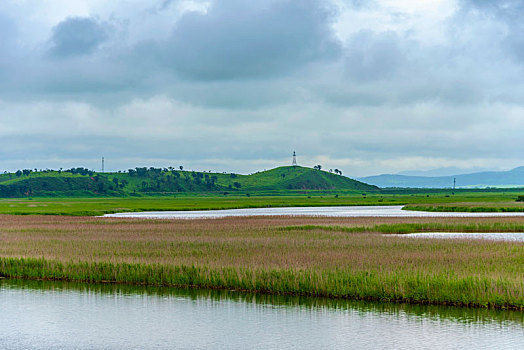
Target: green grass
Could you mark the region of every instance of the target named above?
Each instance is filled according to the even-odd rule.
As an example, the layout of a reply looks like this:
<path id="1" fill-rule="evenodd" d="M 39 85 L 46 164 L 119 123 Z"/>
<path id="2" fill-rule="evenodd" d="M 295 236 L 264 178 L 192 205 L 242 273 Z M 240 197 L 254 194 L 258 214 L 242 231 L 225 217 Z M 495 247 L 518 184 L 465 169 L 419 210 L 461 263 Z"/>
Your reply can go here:
<path id="1" fill-rule="evenodd" d="M 407 209 L 432 208 L 446 205 L 446 208 L 468 208 L 473 205 L 490 208 L 512 207 L 520 211 L 524 206 L 524 202 L 515 202 L 515 192 L 462 192 L 451 196 L 446 192 L 433 192 L 429 194 L 391 194 L 369 193 L 365 195 L 339 191 L 336 195 L 322 191 L 307 191 L 307 194 L 289 193 L 278 195 L 254 195 L 248 196 L 240 194 L 225 195 L 204 193 L 182 193 L 175 195 L 156 197 L 107 197 L 85 198 L 46 198 L 0 199 L 0 214 L 27 215 L 59 215 L 94 216 L 118 212 L 161 211 L 174 210 L 205 210 L 251 208 L 276 207 L 340 206 L 365 205 L 403 205 L 410 204 Z"/>
<path id="2" fill-rule="evenodd" d="M 503 202 L 499 203 L 454 203 L 443 205 L 426 204 L 424 205 L 409 205 L 404 208 L 404 210 L 439 212 L 524 212 L 524 203 L 520 202 Z"/>
<path id="3" fill-rule="evenodd" d="M 36 198 L 31 200 L 23 199 L 6 199 L 0 200 L 0 214 L 25 215 L 61 215 L 84 216 L 94 216 L 118 212 L 162 211 L 173 210 L 207 210 L 276 207 L 332 206 L 345 205 L 379 205 L 384 203 L 377 200 L 362 200 L 361 197 L 351 196 L 340 198 L 321 196 L 281 196 L 226 196 L 177 196 L 176 198 L 162 197 L 130 198 Z M 400 203 L 395 199 L 391 199 L 386 203 L 395 204 Z"/>
<path id="4" fill-rule="evenodd" d="M 235 179 L 228 175 L 226 177 L 220 176 L 217 182 L 223 186 L 227 186 L 234 181 L 238 181 L 241 185 L 240 189 L 247 191 L 261 191 L 266 190 L 277 191 L 319 189 L 330 190 L 328 189 L 367 191 L 377 191 L 378 187 L 370 185 L 325 171 L 320 171 L 308 168 L 298 166 L 294 167 L 290 166 L 286 166 L 255 173 L 251 175 L 238 175 Z"/>
<path id="5" fill-rule="evenodd" d="M 344 298 L 359 300 L 372 300 L 414 303 L 426 303 L 481 307 L 508 308 L 524 309 L 524 301 L 522 290 L 524 283 L 514 283 L 475 276 L 467 277 L 457 277 L 451 272 L 434 275 L 376 271 L 356 272 L 350 269 L 337 268 L 329 270 L 303 269 L 265 269 L 211 268 L 192 266 L 172 266 L 143 264 L 113 263 L 62 262 L 37 259 L 0 258 L 0 270 L 3 276 L 36 279 L 51 279 L 90 282 L 107 282 L 223 289 L 268 293 Z"/>

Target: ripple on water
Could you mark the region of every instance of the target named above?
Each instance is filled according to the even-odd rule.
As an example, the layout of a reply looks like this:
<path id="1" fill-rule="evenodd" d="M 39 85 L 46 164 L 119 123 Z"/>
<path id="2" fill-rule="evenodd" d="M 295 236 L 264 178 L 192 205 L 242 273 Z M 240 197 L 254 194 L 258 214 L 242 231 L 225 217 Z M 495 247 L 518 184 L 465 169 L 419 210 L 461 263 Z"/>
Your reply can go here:
<path id="1" fill-rule="evenodd" d="M 487 348 L 500 349 L 524 349 L 524 320 L 522 312 L 513 311 L 398 304 L 356 302 L 315 298 L 271 296 L 230 292 L 204 291 L 154 287 L 73 284 L 54 282 L 0 280 L 0 349 L 62 349 L 66 348 L 85 349 L 161 349 L 184 348 L 242 349 L 253 348 L 275 349 L 314 348 L 345 349 L 349 348 L 368 349 L 452 348 L 471 349 Z"/>

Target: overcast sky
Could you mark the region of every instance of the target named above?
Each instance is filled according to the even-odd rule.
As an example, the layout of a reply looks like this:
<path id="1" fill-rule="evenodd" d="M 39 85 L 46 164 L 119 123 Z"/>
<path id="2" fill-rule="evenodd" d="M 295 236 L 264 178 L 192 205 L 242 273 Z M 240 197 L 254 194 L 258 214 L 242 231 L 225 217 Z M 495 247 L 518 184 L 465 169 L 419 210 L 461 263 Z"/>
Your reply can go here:
<path id="1" fill-rule="evenodd" d="M 24 168 L 51 168 L 83 166 L 97 170 L 104 155 L 107 171 L 139 166 L 184 166 L 189 169 L 248 173 L 291 163 L 291 153 L 296 149 L 300 165 L 342 169 L 345 175 L 358 176 L 456 166 L 462 170 L 505 169 L 524 165 L 524 1 L 389 0 L 380 1 L 312 0 L 179 0 L 4 0 L 0 1 L 0 171 Z"/>

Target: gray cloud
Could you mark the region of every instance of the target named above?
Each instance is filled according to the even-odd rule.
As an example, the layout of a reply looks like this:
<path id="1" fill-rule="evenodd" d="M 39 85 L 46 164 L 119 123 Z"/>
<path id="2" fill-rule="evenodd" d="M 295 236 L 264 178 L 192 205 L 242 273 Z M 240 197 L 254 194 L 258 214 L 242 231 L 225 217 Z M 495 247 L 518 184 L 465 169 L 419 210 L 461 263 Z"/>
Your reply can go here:
<path id="1" fill-rule="evenodd" d="M 330 26 L 332 12 L 321 2 L 312 0 L 298 1 L 264 1 L 247 3 L 241 0 L 228 0 L 214 3 L 205 14 L 193 12 L 184 15 L 177 23 L 171 40 L 166 43 L 160 43 L 158 49 L 165 62 L 180 74 L 187 77 L 206 80 L 218 80 L 251 77 L 267 77 L 293 70 L 309 62 L 334 57 L 339 47 L 333 36 Z"/>
<path id="2" fill-rule="evenodd" d="M 484 1 L 462 0 L 460 9 L 457 13 L 457 20 L 464 23 L 462 27 L 473 24 L 477 24 L 477 28 L 488 27 L 492 29 L 491 32 L 485 32 L 488 36 L 492 45 L 496 46 L 511 57 L 518 63 L 524 64 L 524 22 L 521 20 L 524 15 L 524 3 L 518 0 Z"/>
<path id="3" fill-rule="evenodd" d="M 0 151 L 0 168 L 34 167 L 86 165 L 104 155 L 117 167 L 125 168 L 142 164 L 160 166 L 181 162 L 199 167 L 247 172 L 287 163 L 288 152 L 298 150 L 301 164 L 343 169 L 346 174 L 365 175 L 416 168 L 447 166 L 508 167 L 521 165 L 524 103 L 524 68 L 520 54 L 521 21 L 502 6 L 483 6 L 462 2 L 460 8 L 445 17 L 429 8 L 425 13 L 434 23 L 425 27 L 414 14 L 357 1 L 338 7 L 327 0 L 312 1 L 270 0 L 265 1 L 213 0 L 207 9 L 201 1 L 135 1 L 131 7 L 117 1 L 90 8 L 91 18 L 74 11 L 39 27 L 24 16 L 10 16 L 0 4 L 0 31 L 7 34 L 0 39 L 0 108 L 0 136 L 6 145 Z M 517 2 L 509 2 L 511 10 L 520 11 Z"/>
<path id="4" fill-rule="evenodd" d="M 51 40 L 50 54 L 54 57 L 60 58 L 87 55 L 93 52 L 107 39 L 108 35 L 103 25 L 93 18 L 73 17 L 64 20 L 54 27 Z"/>
<path id="5" fill-rule="evenodd" d="M 351 39 L 347 48 L 347 55 L 345 63 L 346 70 L 350 77 L 358 81 L 381 80 L 391 79 L 402 65 L 407 65 L 405 54 L 402 51 L 400 40 L 397 34 L 389 31 L 381 33 L 373 32 L 369 30 L 357 32 Z"/>

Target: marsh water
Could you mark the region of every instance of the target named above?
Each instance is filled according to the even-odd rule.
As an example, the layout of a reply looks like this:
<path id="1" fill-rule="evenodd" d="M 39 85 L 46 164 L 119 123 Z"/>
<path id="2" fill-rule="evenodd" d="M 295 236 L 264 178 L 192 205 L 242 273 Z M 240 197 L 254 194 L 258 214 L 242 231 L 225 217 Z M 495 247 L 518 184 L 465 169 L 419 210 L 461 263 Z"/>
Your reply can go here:
<path id="1" fill-rule="evenodd" d="M 384 236 L 391 237 L 418 238 L 450 239 L 479 239 L 499 241 L 516 242 L 524 242 L 524 232 L 488 232 L 490 233 L 482 232 L 423 232 L 421 233 L 399 234 L 389 234 Z"/>
<path id="2" fill-rule="evenodd" d="M 173 219 L 218 218 L 236 216 L 273 216 L 277 215 L 296 216 L 317 216 L 340 217 L 493 217 L 524 216 L 523 212 L 429 212 L 402 210 L 402 206 L 341 206 L 339 207 L 293 207 L 271 208 L 256 208 L 217 210 L 194 211 L 163 211 L 141 212 L 133 212 L 109 214 L 103 215 L 109 217 L 144 218 Z"/>
<path id="3" fill-rule="evenodd" d="M 485 349 L 524 349 L 524 312 L 450 307 L 360 302 L 313 298 L 273 296 L 228 292 L 128 286 L 105 284 L 95 285 L 55 282 L 27 281 L 2 279 L 0 283 L 0 349 L 246 349 L 250 348 L 277 349 L 424 349 Z"/>

